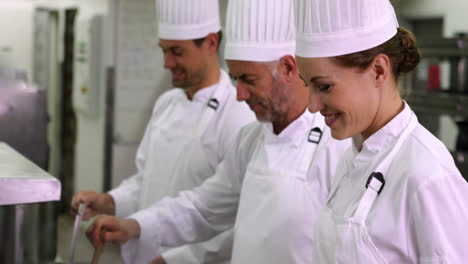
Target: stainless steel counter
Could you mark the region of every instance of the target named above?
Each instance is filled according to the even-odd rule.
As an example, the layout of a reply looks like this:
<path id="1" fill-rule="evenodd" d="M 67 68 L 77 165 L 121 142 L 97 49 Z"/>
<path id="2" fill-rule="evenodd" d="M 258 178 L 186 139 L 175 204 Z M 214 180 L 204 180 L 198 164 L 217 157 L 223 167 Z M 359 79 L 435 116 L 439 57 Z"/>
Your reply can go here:
<path id="1" fill-rule="evenodd" d="M 59 200 L 61 193 L 61 185 L 59 181 L 40 168 L 4 143 L 0 142 L 0 235 L 0 263 L 9 264 L 38 263 L 40 252 L 40 245 L 44 240 L 54 243 L 53 237 L 42 237 L 39 235 L 43 229 L 47 229 L 47 224 L 42 223 L 38 218 L 39 213 L 38 207 L 39 203 Z"/>
<path id="2" fill-rule="evenodd" d="M 57 179 L 41 169 L 30 161 L 25 158 L 6 144 L 0 141 L 0 205 L 10 205 L 32 203 L 51 201 L 56 201 L 60 200 L 61 188 L 61 184 Z"/>

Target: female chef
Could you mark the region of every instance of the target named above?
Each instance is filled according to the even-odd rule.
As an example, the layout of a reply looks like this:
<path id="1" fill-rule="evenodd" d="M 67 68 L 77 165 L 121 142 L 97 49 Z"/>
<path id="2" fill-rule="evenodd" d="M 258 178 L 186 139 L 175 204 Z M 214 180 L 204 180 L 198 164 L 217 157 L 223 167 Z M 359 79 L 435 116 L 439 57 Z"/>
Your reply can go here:
<path id="1" fill-rule="evenodd" d="M 313 256 L 315 263 L 468 263 L 468 185 L 457 169 L 449 152 L 443 144 L 422 126 L 408 104 L 401 97 L 398 87 L 398 79 L 401 73 L 409 72 L 416 67 L 420 58 L 413 35 L 398 25 L 393 7 L 388 0 L 296 0 L 297 40 L 297 60 L 301 74 L 310 87 L 309 110 L 321 112 L 336 139 L 353 138 L 353 145 L 342 158 L 328 200 L 315 225 Z"/>

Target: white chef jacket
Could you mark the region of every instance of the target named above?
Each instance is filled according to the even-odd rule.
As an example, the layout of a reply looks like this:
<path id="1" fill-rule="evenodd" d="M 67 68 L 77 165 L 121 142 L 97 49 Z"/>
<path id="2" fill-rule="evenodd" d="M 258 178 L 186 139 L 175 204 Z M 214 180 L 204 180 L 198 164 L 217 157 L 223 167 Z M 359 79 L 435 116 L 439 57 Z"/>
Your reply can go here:
<path id="1" fill-rule="evenodd" d="M 282 172 L 294 171 L 299 167 L 303 166 L 301 157 L 307 153 L 307 139 L 315 122 L 324 123 L 323 116 L 317 113 L 313 114 L 307 110 L 278 135 L 273 134 L 272 123 L 253 123 L 241 129 L 233 147 L 216 170 L 216 174 L 194 190 L 181 192 L 177 198 L 166 198 L 147 209 L 129 216 L 139 222 L 141 230 L 139 239 L 130 240 L 123 246 L 132 248 L 142 243 L 149 246 L 135 255 L 124 256 L 125 260 L 135 263 L 143 263 L 149 259 L 144 252 L 157 251 L 160 246 L 177 246 L 206 239 L 233 226 L 249 216 L 240 212 L 236 219 L 237 209 L 248 206 L 248 202 L 238 205 L 243 196 L 253 195 L 242 189 L 247 168 L 254 161 L 273 171 Z M 271 211 L 263 211 L 257 204 L 250 204 L 251 210 L 258 217 L 258 221 L 250 221 L 251 226 L 243 227 L 242 239 L 238 239 L 239 230 L 235 229 L 234 250 L 232 263 L 244 263 L 233 261 L 247 257 L 256 260 L 250 263 L 262 264 L 273 263 L 260 260 L 269 259 L 310 259 L 313 221 L 320 208 L 309 210 L 290 210 L 286 207 L 279 206 L 278 210 L 287 216 L 287 220 L 275 226 L 277 230 L 287 231 L 282 239 L 269 239 L 268 234 L 260 240 L 266 246 L 254 251 L 242 247 L 242 242 L 258 240 L 257 231 L 264 229 L 265 223 L 271 222 Z M 310 197 L 322 205 L 326 200 L 333 175 L 338 161 L 344 150 L 350 146 L 350 141 L 337 141 L 331 138 L 330 130 L 324 126 L 322 136 L 312 162 L 309 167 L 297 181 L 301 181 L 311 189 Z M 294 200 L 296 193 L 282 192 L 281 186 L 277 186 L 277 196 L 283 195 L 286 200 Z M 288 251 L 294 244 L 294 253 Z M 268 203 L 269 197 L 264 198 Z M 237 247 L 244 250 L 235 250 Z M 287 215 L 293 213 L 298 215 Z"/>
<path id="2" fill-rule="evenodd" d="M 422 126 L 418 122 L 410 107 L 405 103 L 405 109 L 386 125 L 362 143 L 355 139 L 352 148 L 347 151 L 339 165 L 332 189 L 337 191 L 327 202 L 327 206 L 336 216 L 349 217 L 356 211 L 358 204 L 366 189 L 365 185 L 370 175 L 384 159 L 391 159 L 387 171 L 382 171 L 386 183 L 370 210 L 365 224 L 370 238 L 387 263 L 468 263 L 468 185 L 457 169 L 451 155 L 443 144 Z M 352 256 L 353 252 L 338 252 L 329 232 L 322 230 L 328 239 L 319 243 L 319 236 L 314 246 L 314 252 L 320 252 L 322 262 L 335 263 L 335 256 Z M 400 149 L 392 155 L 388 155 L 400 134 L 412 123 L 415 127 L 403 143 Z M 320 233 L 321 222 L 318 220 L 315 230 L 316 236 Z M 356 150 L 362 145 L 362 151 Z M 344 245 L 349 249 L 353 245 Z M 352 251 L 359 251 L 359 247 Z"/>
<path id="3" fill-rule="evenodd" d="M 256 119 L 245 103 L 236 101 L 236 90 L 233 86 L 226 72 L 221 71 L 220 81 L 216 84 L 197 91 L 190 102 L 182 88 L 176 88 L 169 91 L 160 96 L 155 104 L 151 119 L 148 124 L 143 138 L 139 146 L 136 156 L 137 173 L 124 181 L 116 188 L 109 192 L 115 200 L 116 217 L 124 217 L 143 209 L 166 196 L 173 196 L 182 190 L 191 189 L 199 185 L 208 177 L 214 174 L 216 166 L 221 161 L 240 128 Z M 210 242 L 197 244 L 167 251 L 164 256 L 168 263 L 199 263 L 204 261 L 207 257 L 216 259 L 216 257 L 229 259 L 230 255 L 229 240 L 233 239 L 228 232 Z M 219 248 L 226 242 L 228 249 Z M 158 252 L 151 252 L 156 257 Z"/>

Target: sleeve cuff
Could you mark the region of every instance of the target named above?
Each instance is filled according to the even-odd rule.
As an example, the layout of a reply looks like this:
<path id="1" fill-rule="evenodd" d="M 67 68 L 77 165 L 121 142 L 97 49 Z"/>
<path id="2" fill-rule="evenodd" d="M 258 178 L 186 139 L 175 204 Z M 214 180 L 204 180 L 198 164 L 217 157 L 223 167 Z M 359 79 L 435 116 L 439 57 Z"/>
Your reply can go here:
<path id="1" fill-rule="evenodd" d="M 149 263 L 158 255 L 160 249 L 161 243 L 160 235 L 156 235 L 160 225 L 156 218 L 151 214 L 145 211 L 140 211 L 128 217 L 134 219 L 139 223 L 140 227 L 140 234 L 139 238 L 132 239 L 128 241 L 122 245 L 122 257 L 125 263 L 133 264 L 140 263 L 144 264 Z"/>
<path id="2" fill-rule="evenodd" d="M 108 194 L 112 196 L 114 200 L 114 204 L 115 208 L 114 207 L 115 212 L 115 216 L 119 218 L 123 218 L 128 216 L 136 211 L 136 207 L 135 209 L 133 205 L 132 207 L 132 202 L 130 202 L 134 200 L 127 198 L 125 193 L 119 189 L 115 189 L 108 192 Z"/>

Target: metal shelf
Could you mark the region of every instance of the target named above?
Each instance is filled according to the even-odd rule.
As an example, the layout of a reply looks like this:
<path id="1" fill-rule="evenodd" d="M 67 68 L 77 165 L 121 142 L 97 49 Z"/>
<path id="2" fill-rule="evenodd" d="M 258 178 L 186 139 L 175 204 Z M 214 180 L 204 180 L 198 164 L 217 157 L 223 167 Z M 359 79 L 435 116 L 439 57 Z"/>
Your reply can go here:
<path id="1" fill-rule="evenodd" d="M 468 56 L 468 40 L 465 36 L 460 38 L 433 39 L 418 39 L 418 46 L 424 58 L 425 57 L 455 57 Z"/>
<path id="2" fill-rule="evenodd" d="M 413 110 L 413 111 L 426 114 L 441 115 L 447 115 L 468 118 L 468 94 L 462 94 L 443 92 L 417 91 L 412 91 L 406 98 L 406 100 Z"/>
<path id="3" fill-rule="evenodd" d="M 423 57 L 453 57 L 468 56 L 468 50 L 466 49 L 457 49 L 453 48 L 449 49 L 445 48 L 421 48 L 421 53 Z"/>

